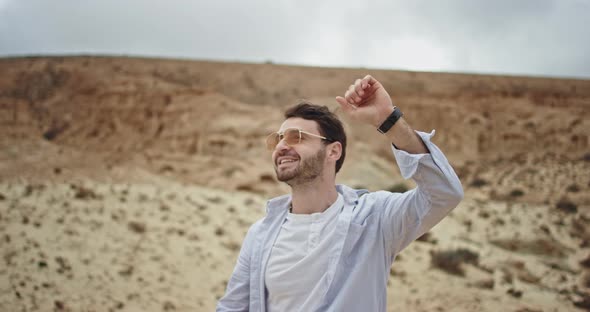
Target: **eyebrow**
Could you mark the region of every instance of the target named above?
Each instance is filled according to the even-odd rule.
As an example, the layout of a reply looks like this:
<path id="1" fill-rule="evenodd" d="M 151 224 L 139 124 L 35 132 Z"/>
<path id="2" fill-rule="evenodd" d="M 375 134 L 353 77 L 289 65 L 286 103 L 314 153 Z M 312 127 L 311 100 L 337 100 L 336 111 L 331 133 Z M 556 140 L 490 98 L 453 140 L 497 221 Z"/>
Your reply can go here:
<path id="1" fill-rule="evenodd" d="M 318 134 L 312 132 L 312 131 L 297 127 L 287 127 L 281 130 L 280 128 L 277 132 L 279 133 L 283 133 L 285 130 L 290 129 L 297 129 L 303 132 L 307 132 L 308 133 L 317 135 L 321 135 L 320 133 L 316 133 Z"/>

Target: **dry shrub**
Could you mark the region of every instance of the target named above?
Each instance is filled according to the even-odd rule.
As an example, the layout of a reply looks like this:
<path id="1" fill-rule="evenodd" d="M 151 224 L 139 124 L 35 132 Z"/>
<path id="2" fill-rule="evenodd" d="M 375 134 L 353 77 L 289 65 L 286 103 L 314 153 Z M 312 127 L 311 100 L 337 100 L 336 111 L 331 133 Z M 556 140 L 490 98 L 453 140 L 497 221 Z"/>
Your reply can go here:
<path id="1" fill-rule="evenodd" d="M 566 255 L 567 248 L 557 241 L 552 239 L 542 238 L 531 240 L 527 240 L 511 238 L 507 239 L 502 239 L 492 240 L 491 243 L 496 246 L 506 250 L 528 254 L 562 257 Z"/>
<path id="2" fill-rule="evenodd" d="M 505 265 L 506 265 L 505 270 L 509 271 L 514 275 L 520 280 L 527 283 L 534 284 L 538 284 L 541 278 L 536 276 L 526 268 L 525 262 L 513 260 L 514 261 L 507 261 Z"/>
<path id="3" fill-rule="evenodd" d="M 580 191 L 580 187 L 576 184 L 571 184 L 573 185 L 569 185 L 566 189 L 568 192 L 572 192 L 576 193 Z"/>
<path id="4" fill-rule="evenodd" d="M 568 213 L 573 213 L 573 214 L 577 213 L 578 209 L 577 210 L 577 205 L 567 199 L 562 199 L 556 204 L 556 208 L 561 211 Z"/>
<path id="5" fill-rule="evenodd" d="M 480 280 L 473 283 L 473 287 L 474 286 L 481 289 L 493 289 L 495 284 L 494 280 L 491 278 L 488 279 Z"/>
<path id="6" fill-rule="evenodd" d="M 489 182 L 483 179 L 479 178 L 475 178 L 470 184 L 470 186 L 479 188 L 480 187 L 484 186 L 489 184 Z"/>
<path id="7" fill-rule="evenodd" d="M 520 197 L 524 195 L 524 191 L 523 191 L 519 189 L 514 189 L 510 192 L 510 196 L 513 197 Z"/>
<path id="8" fill-rule="evenodd" d="M 403 193 L 409 190 L 409 188 L 403 183 L 399 183 L 392 186 L 387 189 L 389 192 L 396 193 Z"/>
<path id="9" fill-rule="evenodd" d="M 431 265 L 448 273 L 459 276 L 464 276 L 465 274 L 462 264 L 465 263 L 477 265 L 479 260 L 479 254 L 475 252 L 462 248 L 458 248 L 460 249 L 441 251 L 435 251 L 431 252 Z"/>
<path id="10" fill-rule="evenodd" d="M 143 223 L 135 221 L 130 221 L 128 224 L 128 228 L 132 231 L 140 234 L 145 232 L 147 227 L 145 223 Z"/>
<path id="11" fill-rule="evenodd" d="M 77 199 L 85 200 L 90 199 L 101 199 L 102 197 L 94 192 L 92 189 L 81 186 L 76 185 L 71 183 L 70 187 L 75 191 L 74 197 Z"/>
<path id="12" fill-rule="evenodd" d="M 521 290 L 517 290 L 513 288 L 511 288 L 507 290 L 507 293 L 516 298 L 521 298 L 523 293 Z"/>
<path id="13" fill-rule="evenodd" d="M 586 272 L 586 273 L 582 275 L 581 280 L 581 285 L 586 288 L 589 289 L 590 289 L 590 272 Z"/>
<path id="14" fill-rule="evenodd" d="M 583 293 L 577 293 L 582 297 L 578 299 L 573 301 L 574 306 L 575 306 L 581 309 L 586 309 L 584 310 L 590 311 L 590 295 Z"/>
<path id="15" fill-rule="evenodd" d="M 438 240 L 435 238 L 433 236 L 431 232 L 426 232 L 415 240 L 419 241 L 433 244 L 437 244 Z"/>
<path id="16" fill-rule="evenodd" d="M 570 232 L 569 232 L 572 237 L 580 238 L 583 242 L 580 247 L 585 247 L 589 246 L 590 238 L 590 219 L 584 215 L 580 215 L 573 220 L 572 220 Z"/>

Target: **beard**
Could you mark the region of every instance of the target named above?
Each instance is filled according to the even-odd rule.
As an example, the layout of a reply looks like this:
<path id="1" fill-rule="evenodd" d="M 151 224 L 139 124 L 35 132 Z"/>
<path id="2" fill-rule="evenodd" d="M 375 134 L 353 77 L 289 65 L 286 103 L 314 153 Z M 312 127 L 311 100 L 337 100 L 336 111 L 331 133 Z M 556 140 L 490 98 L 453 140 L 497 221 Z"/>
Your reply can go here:
<path id="1" fill-rule="evenodd" d="M 297 167 L 279 171 L 278 167 L 275 167 L 275 172 L 278 180 L 286 183 L 291 186 L 309 182 L 314 180 L 322 174 L 324 166 L 325 154 L 325 147 L 323 147 L 314 155 L 305 159 L 300 159 Z"/>

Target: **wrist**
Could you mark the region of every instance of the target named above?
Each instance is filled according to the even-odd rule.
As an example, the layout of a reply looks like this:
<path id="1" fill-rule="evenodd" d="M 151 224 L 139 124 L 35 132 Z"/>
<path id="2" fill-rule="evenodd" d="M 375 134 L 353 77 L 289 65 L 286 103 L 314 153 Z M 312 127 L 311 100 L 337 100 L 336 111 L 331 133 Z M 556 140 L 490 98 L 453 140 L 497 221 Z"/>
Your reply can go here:
<path id="1" fill-rule="evenodd" d="M 398 121 L 403 115 L 403 113 L 395 106 L 393 106 L 389 109 L 388 110 L 389 114 L 385 118 L 377 127 L 377 129 L 380 133 L 384 134 L 388 132 Z"/>
<path id="2" fill-rule="evenodd" d="M 373 126 L 378 129 L 392 112 L 393 112 L 396 106 L 391 105 L 381 110 L 377 113 L 377 116 L 372 123 Z"/>

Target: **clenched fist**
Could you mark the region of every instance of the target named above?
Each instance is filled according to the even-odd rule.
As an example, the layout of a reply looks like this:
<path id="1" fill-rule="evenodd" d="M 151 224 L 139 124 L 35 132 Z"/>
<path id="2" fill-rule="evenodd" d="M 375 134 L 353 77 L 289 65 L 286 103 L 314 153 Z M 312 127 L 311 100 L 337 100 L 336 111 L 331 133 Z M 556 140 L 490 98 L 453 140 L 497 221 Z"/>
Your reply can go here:
<path id="1" fill-rule="evenodd" d="M 361 79 L 357 79 L 354 83 L 350 85 L 344 96 L 337 96 L 336 100 L 347 114 L 354 120 L 372 125 L 377 128 L 381 125 L 388 116 L 392 113 L 394 109 L 391 98 L 381 83 L 371 76 L 367 75 Z"/>

